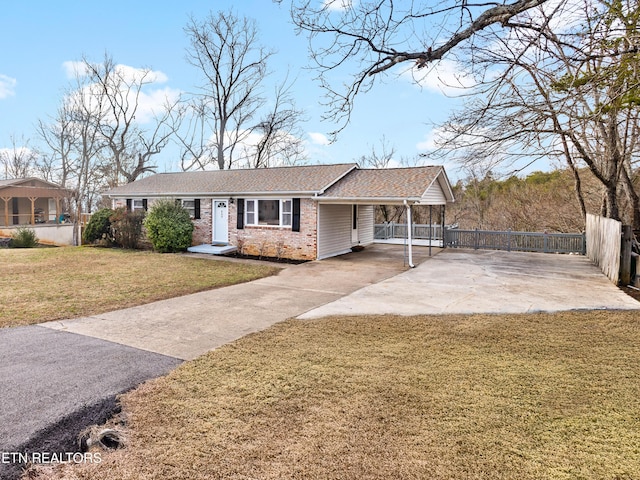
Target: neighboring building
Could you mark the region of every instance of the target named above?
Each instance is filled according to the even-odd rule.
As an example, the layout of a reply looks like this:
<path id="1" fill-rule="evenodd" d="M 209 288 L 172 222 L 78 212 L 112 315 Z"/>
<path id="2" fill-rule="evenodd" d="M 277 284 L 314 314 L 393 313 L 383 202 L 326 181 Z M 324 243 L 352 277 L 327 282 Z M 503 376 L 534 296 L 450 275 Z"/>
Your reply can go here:
<path id="1" fill-rule="evenodd" d="M 60 245 L 70 245 L 72 241 L 72 225 L 61 225 L 65 219 L 63 214 L 62 203 L 63 199 L 72 197 L 73 191 L 63 188 L 58 185 L 36 178 L 28 178 L 5 180 L 0 180 L 0 198 L 3 202 L 0 206 L 0 235 L 10 236 L 16 227 L 27 226 L 35 230 L 38 237 L 42 242 Z"/>
<path id="2" fill-rule="evenodd" d="M 126 207 L 130 210 L 147 209 L 156 198 L 172 198 L 178 200 L 190 211 L 195 226 L 193 244 L 206 244 L 201 250 L 214 252 L 217 246 L 231 245 L 246 254 L 305 260 L 321 259 L 349 252 L 353 246 L 372 244 L 374 231 L 374 206 L 379 205 L 445 205 L 454 200 L 451 187 L 443 167 L 435 166 L 372 170 L 359 168 L 356 164 L 332 164 L 261 169 L 223 170 L 157 174 L 108 191 L 103 194 L 111 199 L 114 207 Z"/>

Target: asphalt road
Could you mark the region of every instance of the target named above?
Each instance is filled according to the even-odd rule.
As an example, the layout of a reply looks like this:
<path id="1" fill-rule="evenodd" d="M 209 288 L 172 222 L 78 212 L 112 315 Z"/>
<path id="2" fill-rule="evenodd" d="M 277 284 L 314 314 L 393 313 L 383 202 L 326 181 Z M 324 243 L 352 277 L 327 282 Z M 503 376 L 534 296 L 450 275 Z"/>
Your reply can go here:
<path id="1" fill-rule="evenodd" d="M 112 415 L 116 408 L 116 396 L 133 388 L 146 380 L 166 374 L 182 362 L 178 359 L 103 340 L 37 326 L 0 329 L 0 480 L 17 478 L 22 467 L 15 452 L 78 452 L 77 436 L 86 426 L 102 423 Z"/>

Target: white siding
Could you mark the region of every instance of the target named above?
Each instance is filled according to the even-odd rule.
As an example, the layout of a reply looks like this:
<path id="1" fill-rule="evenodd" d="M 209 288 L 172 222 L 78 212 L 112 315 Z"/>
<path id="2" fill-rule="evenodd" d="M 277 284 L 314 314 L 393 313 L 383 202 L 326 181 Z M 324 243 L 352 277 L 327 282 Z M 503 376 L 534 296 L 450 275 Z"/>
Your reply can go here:
<path id="1" fill-rule="evenodd" d="M 374 207 L 371 205 L 360 205 L 358 208 L 358 236 L 360 245 L 368 245 L 374 242 Z"/>
<path id="2" fill-rule="evenodd" d="M 351 251 L 352 215 L 352 205 L 344 205 L 319 204 L 319 211 L 318 248 L 318 258 L 320 259 L 342 254 Z"/>
<path id="3" fill-rule="evenodd" d="M 436 180 L 427 190 L 423 196 L 421 202 L 422 204 L 431 205 L 443 205 L 447 203 L 446 198 L 439 182 Z"/>

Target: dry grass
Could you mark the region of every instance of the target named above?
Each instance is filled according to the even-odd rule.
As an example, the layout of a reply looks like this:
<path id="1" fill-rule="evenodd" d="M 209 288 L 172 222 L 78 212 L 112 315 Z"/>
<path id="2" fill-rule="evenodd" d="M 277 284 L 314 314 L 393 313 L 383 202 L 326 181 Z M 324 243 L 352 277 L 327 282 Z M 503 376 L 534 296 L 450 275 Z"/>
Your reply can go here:
<path id="1" fill-rule="evenodd" d="M 166 377 L 149 382 L 121 398 L 130 427 L 130 447 L 105 456 L 99 466 L 85 465 L 57 472 L 67 478 L 98 479 L 221 479 L 378 479 L 627 479 L 640 479 L 640 328 L 638 312 L 594 312 L 502 316 L 390 317 L 331 318 L 317 321 L 287 321 L 259 334 L 252 335 L 181 366 Z"/>
<path id="2" fill-rule="evenodd" d="M 0 292 L 0 327 L 34 324 L 44 321 L 98 314 L 103 312 L 247 281 L 275 273 L 276 268 L 187 257 L 182 255 L 160 254 L 149 252 L 83 247 L 70 248 L 0 249 L 0 261 L 2 280 Z"/>

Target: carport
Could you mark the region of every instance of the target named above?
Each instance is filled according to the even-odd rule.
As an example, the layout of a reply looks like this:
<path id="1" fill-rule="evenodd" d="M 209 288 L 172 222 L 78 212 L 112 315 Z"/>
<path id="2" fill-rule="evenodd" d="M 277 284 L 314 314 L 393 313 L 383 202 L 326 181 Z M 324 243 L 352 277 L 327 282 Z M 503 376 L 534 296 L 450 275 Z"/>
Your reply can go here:
<path id="1" fill-rule="evenodd" d="M 356 170 L 332 186 L 319 198 L 318 221 L 318 258 L 322 259 L 351 251 L 353 247 L 370 245 L 374 239 L 374 227 L 375 205 L 406 206 L 408 261 L 409 266 L 414 267 L 413 257 L 412 224 L 412 206 L 428 206 L 431 213 L 434 206 L 441 211 L 441 217 L 443 224 L 447 204 L 454 201 L 452 189 L 444 168 L 440 166 L 426 166 L 426 167 L 386 169 L 364 169 Z"/>

